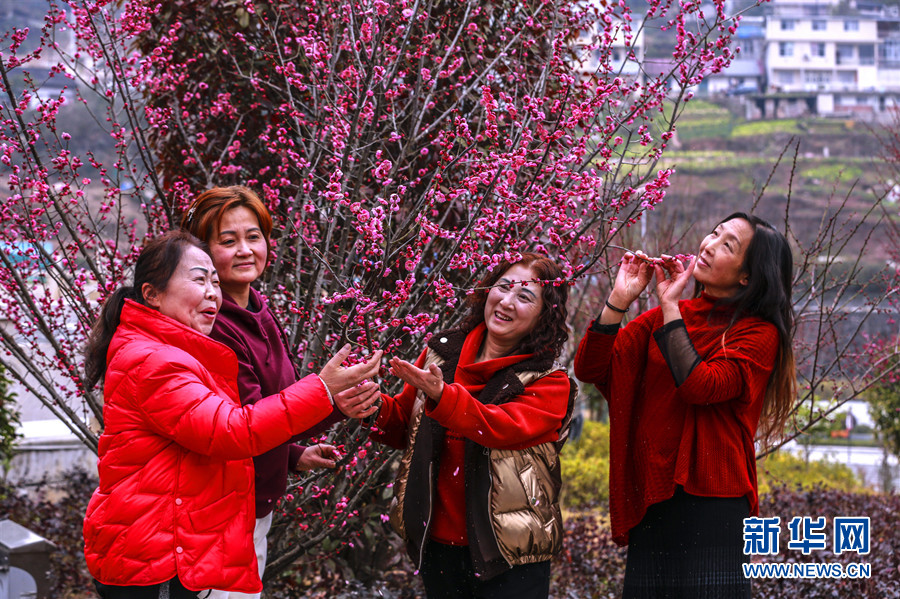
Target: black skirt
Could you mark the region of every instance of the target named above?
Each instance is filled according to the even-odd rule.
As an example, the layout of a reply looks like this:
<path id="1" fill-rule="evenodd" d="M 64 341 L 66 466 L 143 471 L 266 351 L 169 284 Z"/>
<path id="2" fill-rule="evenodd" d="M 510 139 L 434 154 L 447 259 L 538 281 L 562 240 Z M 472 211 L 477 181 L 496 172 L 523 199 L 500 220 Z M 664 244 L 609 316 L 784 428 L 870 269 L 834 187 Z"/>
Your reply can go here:
<path id="1" fill-rule="evenodd" d="M 688 494 L 679 486 L 671 499 L 650 506 L 641 522 L 629 532 L 629 537 L 623 599 L 749 599 L 751 593 L 750 582 L 743 574 L 742 563 L 749 562 L 749 556 L 743 555 L 743 519 L 749 516 L 749 504 L 746 497 L 732 498 L 701 497 Z"/>

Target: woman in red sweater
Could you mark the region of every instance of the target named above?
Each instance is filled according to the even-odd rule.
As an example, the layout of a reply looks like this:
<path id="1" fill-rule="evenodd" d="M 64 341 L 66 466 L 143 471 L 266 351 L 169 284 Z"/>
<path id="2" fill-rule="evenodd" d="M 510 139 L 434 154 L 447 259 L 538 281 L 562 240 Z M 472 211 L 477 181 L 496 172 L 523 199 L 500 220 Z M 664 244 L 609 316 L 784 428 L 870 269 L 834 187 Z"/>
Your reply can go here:
<path id="1" fill-rule="evenodd" d="M 536 254 L 524 254 L 518 263 L 502 262 L 468 299 L 469 314 L 460 327 L 435 334 L 415 365 L 396 358 L 390 360 L 393 371 L 407 383 L 397 397 L 384 396 L 377 422 L 380 441 L 405 451 L 394 488 L 391 520 L 421 572 L 428 599 L 493 598 L 546 599 L 549 592 L 551 558 L 562 546 L 562 521 L 558 500 L 560 477 L 558 453 L 566 438 L 576 385 L 555 362 L 567 338 L 566 317 L 567 285 L 545 284 L 565 276 L 554 262 Z"/>
<path id="2" fill-rule="evenodd" d="M 581 342 L 574 363 L 575 377 L 597 386 L 610 405 L 610 508 L 614 541 L 628 547 L 624 598 L 713 598 L 750 597 L 750 583 L 743 575 L 743 518 L 758 514 L 755 442 L 780 434 L 794 401 L 796 384 L 791 339 L 793 313 L 791 305 L 792 255 L 785 237 L 756 216 L 736 213 L 723 220 L 701 243 L 698 255 L 686 266 L 670 256 L 654 262 L 640 253 L 624 255 L 609 298 Z M 642 314 L 620 330 L 622 318 L 655 274 L 659 306 Z M 692 276 L 698 292 L 692 300 L 679 299 Z"/>

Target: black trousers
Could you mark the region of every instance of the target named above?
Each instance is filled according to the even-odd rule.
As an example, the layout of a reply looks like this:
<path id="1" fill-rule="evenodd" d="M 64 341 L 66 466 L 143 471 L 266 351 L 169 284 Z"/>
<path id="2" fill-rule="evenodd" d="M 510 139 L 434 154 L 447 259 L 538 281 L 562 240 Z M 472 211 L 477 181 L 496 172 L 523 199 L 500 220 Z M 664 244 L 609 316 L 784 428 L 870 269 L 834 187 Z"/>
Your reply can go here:
<path id="1" fill-rule="evenodd" d="M 746 497 L 732 498 L 701 497 L 688 494 L 679 486 L 671 499 L 650 506 L 641 522 L 630 531 L 627 557 L 623 599 L 749 599 L 751 595 L 750 581 L 743 576 L 742 563 L 749 561 L 749 556 L 743 555 L 743 519 L 749 516 L 749 505 Z"/>
<path id="2" fill-rule="evenodd" d="M 99 595 L 103 599 L 201 599 L 210 593 L 207 591 L 192 591 L 185 588 L 177 577 L 164 583 L 147 586 L 127 586 L 105 585 L 95 580 L 94 583 Z"/>
<path id="3" fill-rule="evenodd" d="M 550 574 L 550 561 L 546 561 L 518 566 L 487 580 L 482 580 L 475 574 L 468 547 L 452 546 L 428 541 L 421 571 L 427 599 L 545 599 L 549 596 Z"/>

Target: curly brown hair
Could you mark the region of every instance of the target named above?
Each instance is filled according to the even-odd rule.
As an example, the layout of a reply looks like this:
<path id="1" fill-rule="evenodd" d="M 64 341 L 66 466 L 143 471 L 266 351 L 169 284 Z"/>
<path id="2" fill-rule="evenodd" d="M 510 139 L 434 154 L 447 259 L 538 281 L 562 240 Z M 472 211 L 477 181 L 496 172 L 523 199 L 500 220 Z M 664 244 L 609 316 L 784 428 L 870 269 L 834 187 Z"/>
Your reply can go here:
<path id="1" fill-rule="evenodd" d="M 552 260 L 537 253 L 523 253 L 521 259 L 517 261 L 504 260 L 485 277 L 466 301 L 469 312 L 460 325 L 460 329 L 468 333 L 484 321 L 484 311 L 489 291 L 506 272 L 514 265 L 521 265 L 530 268 L 541 283 L 543 306 L 535 328 L 525 337 L 514 351 L 514 354 L 534 354 L 535 359 L 554 359 L 558 358 L 568 338 L 567 315 L 568 284 L 562 269 Z"/>

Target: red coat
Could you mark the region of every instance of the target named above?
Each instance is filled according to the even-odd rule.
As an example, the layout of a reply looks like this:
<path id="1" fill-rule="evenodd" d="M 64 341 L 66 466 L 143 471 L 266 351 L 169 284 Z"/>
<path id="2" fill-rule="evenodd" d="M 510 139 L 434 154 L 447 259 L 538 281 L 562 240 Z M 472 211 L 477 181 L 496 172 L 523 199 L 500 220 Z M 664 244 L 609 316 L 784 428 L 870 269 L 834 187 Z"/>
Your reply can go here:
<path id="1" fill-rule="evenodd" d="M 671 498 L 678 484 L 692 495 L 715 497 L 747 497 L 752 515 L 758 513 L 757 484 L 754 441 L 765 393 L 778 351 L 778 333 L 774 325 L 755 317 L 745 317 L 729 327 L 730 314 L 713 313 L 713 299 L 705 295 L 679 304 L 688 335 L 702 360 L 678 388 L 652 333 L 664 326 L 660 308 L 645 312 L 613 335 L 589 330 L 580 343 L 574 362 L 574 374 L 580 381 L 596 384 L 610 405 L 610 510 L 613 538 L 619 545 L 626 545 L 629 531 L 641 521 L 648 506 Z"/>
<path id="2" fill-rule="evenodd" d="M 251 593 L 262 590 L 252 538 L 255 522 L 252 456 L 265 452 L 314 425 L 333 411 L 322 382 L 312 375 L 277 394 L 242 408 L 236 384 L 238 366 L 233 350 L 149 308 L 127 300 L 107 355 L 108 364 L 104 387 L 104 431 L 99 440 L 99 487 L 90 499 L 84 524 L 85 554 L 90 573 L 102 583 L 112 585 L 153 585 L 177 577 L 190 590 L 218 589 Z"/>

